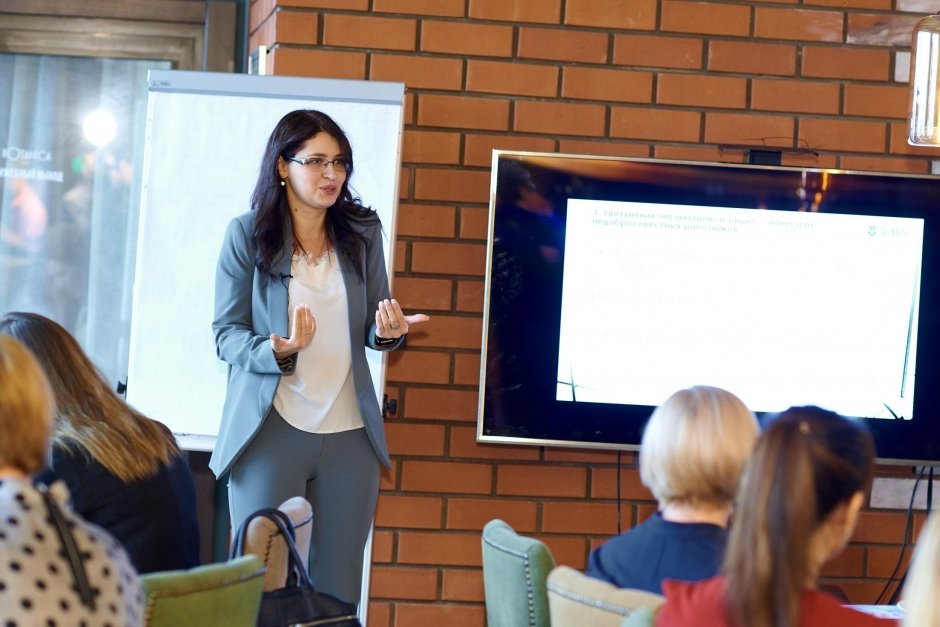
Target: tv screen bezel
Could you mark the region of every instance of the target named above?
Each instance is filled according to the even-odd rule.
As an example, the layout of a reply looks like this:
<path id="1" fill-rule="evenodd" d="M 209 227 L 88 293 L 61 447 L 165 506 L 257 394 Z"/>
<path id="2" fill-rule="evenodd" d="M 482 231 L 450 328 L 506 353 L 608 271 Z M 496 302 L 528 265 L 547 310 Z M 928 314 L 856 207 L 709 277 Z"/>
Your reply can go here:
<path id="1" fill-rule="evenodd" d="M 695 192 L 694 184 L 703 184 L 702 174 L 725 172 L 725 178 L 755 172 L 769 173 L 773 176 L 817 180 L 824 176 L 845 181 L 869 181 L 869 187 L 880 184 L 903 191 L 906 180 L 926 199 L 940 200 L 940 179 L 934 176 L 787 166 L 773 166 L 503 150 L 494 150 L 492 160 L 483 316 L 483 336 L 480 370 L 480 387 L 477 420 L 477 438 L 479 442 L 611 450 L 638 450 L 644 426 L 655 407 L 647 405 L 620 406 L 595 403 L 569 403 L 565 408 L 557 401 L 529 405 L 517 415 L 501 415 L 497 422 L 487 409 L 491 402 L 487 396 L 491 383 L 488 379 L 488 356 L 491 352 L 492 294 L 494 278 L 494 234 L 497 229 L 498 170 L 501 160 L 508 159 L 528 164 L 530 169 L 550 169 L 548 164 L 568 163 L 579 166 L 561 176 L 584 178 L 585 165 L 596 170 L 660 169 L 664 172 L 696 172 L 697 180 L 669 184 L 688 193 Z M 864 419 L 875 438 L 879 463 L 907 465 L 940 465 L 940 422 L 932 432 L 928 424 L 940 417 L 940 386 L 930 386 L 936 379 L 935 351 L 929 346 L 940 346 L 940 220 L 934 218 L 926 202 L 914 207 L 907 202 L 898 213 L 868 209 L 834 213 L 918 217 L 924 220 L 924 243 L 919 306 L 920 314 L 916 359 L 917 384 L 914 391 L 914 420 Z M 549 355 L 552 350 L 557 365 L 558 337 L 543 338 Z M 695 203 L 715 207 L 746 207 L 743 203 Z M 792 207 L 773 206 L 768 208 L 795 211 L 799 209 L 795 202 Z M 548 288 L 558 290 L 560 308 L 560 276 L 558 283 Z M 635 181 L 624 183 L 625 187 L 642 185 Z M 540 355 L 526 355 L 531 360 L 537 359 Z M 758 413 L 760 420 L 770 414 Z"/>

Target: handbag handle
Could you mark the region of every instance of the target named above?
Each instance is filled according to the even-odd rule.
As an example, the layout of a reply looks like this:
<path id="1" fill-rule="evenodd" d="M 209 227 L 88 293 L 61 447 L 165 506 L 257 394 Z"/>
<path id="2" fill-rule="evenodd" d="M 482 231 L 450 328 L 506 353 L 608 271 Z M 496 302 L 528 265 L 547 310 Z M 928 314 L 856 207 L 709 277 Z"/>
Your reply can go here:
<path id="1" fill-rule="evenodd" d="M 62 511 L 48 492 L 47 486 L 40 484 L 35 484 L 42 496 L 51 521 L 61 542 L 65 556 L 69 563 L 82 604 L 91 611 L 95 610 L 94 594 L 91 586 L 75 540 Z"/>
<path id="2" fill-rule="evenodd" d="M 229 560 L 244 555 L 249 524 L 252 520 L 259 517 L 267 518 L 273 522 L 280 532 L 288 549 L 288 586 L 300 585 L 314 587 L 305 568 L 296 547 L 293 523 L 289 517 L 282 511 L 276 508 L 263 508 L 252 513 L 243 521 L 235 535 L 234 541 L 230 551 Z"/>

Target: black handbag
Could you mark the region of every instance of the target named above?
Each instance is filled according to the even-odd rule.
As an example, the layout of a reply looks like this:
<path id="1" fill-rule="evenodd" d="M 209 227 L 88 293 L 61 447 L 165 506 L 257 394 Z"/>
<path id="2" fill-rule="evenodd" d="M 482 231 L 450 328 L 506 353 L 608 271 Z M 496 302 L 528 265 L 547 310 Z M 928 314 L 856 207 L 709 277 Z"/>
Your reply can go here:
<path id="1" fill-rule="evenodd" d="M 249 515 L 241 524 L 235 536 L 230 553 L 230 559 L 243 555 L 249 524 L 256 517 L 268 518 L 277 526 L 287 546 L 288 552 L 287 581 L 284 587 L 263 593 L 261 605 L 257 622 L 258 627 L 362 627 L 357 615 L 356 605 L 329 594 L 316 591 L 302 562 L 295 544 L 293 524 L 285 513 L 275 508 L 264 508 Z"/>

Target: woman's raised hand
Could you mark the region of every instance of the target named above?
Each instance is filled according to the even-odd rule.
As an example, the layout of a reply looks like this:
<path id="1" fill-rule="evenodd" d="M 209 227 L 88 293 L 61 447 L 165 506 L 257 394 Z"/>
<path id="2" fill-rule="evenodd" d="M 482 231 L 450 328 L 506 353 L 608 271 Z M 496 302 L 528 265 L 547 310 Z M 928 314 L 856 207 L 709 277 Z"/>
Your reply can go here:
<path id="1" fill-rule="evenodd" d="M 285 357 L 297 352 L 310 344 L 316 331 L 316 321 L 307 304 L 300 304 L 294 308 L 290 337 L 286 339 L 281 337 L 275 333 L 271 333 L 270 340 L 273 349 L 277 358 Z"/>
<path id="2" fill-rule="evenodd" d="M 429 321 L 429 316 L 422 314 L 404 315 L 398 302 L 394 299 L 387 299 L 379 302 L 375 315 L 376 327 L 376 335 L 381 338 L 398 338 L 407 334 L 411 325 Z"/>

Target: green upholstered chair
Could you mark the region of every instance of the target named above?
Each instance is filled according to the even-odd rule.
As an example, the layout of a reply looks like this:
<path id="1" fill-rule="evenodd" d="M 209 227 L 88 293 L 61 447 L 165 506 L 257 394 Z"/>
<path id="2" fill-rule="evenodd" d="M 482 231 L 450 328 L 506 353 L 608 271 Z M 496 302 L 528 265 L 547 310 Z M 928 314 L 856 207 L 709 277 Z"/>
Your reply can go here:
<path id="1" fill-rule="evenodd" d="M 488 627 L 548 627 L 550 623 L 546 586 L 547 575 L 555 566 L 554 558 L 546 545 L 539 540 L 519 535 L 504 521 L 495 518 L 486 524 L 482 533 L 482 555 L 486 610 Z"/>
<path id="2" fill-rule="evenodd" d="M 594 627 L 620 627 L 623 620 L 641 608 L 657 608 L 666 601 L 661 595 L 639 590 L 618 588 L 610 583 L 590 577 L 579 571 L 567 566 L 559 566 L 552 570 L 547 579 L 547 591 L 552 627 L 580 627 L 586 625 Z"/>
<path id="3" fill-rule="evenodd" d="M 225 562 L 206 565 L 186 570 L 166 571 L 141 575 L 146 602 L 145 611 L 145 625 L 149 627 L 204 627 L 208 625 L 225 625 L 229 627 L 255 627 L 262 596 L 265 569 L 262 560 L 254 555 L 248 555 Z"/>

